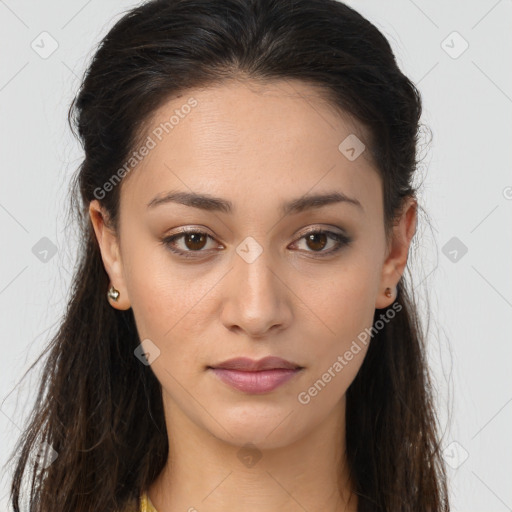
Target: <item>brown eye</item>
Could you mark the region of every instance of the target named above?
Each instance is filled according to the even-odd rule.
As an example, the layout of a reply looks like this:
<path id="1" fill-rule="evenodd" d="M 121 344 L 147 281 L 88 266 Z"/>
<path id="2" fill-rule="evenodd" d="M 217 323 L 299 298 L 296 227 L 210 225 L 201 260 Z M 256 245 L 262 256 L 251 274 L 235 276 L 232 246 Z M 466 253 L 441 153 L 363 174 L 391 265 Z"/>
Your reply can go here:
<path id="1" fill-rule="evenodd" d="M 328 238 L 324 232 L 317 232 L 308 235 L 305 237 L 306 241 L 308 247 L 314 251 L 321 251 L 327 244 Z"/>
<path id="2" fill-rule="evenodd" d="M 189 249 L 194 251 L 202 249 L 206 244 L 208 236 L 203 233 L 188 233 L 184 235 L 184 240 L 185 246 Z"/>
<path id="3" fill-rule="evenodd" d="M 172 252 L 186 258 L 200 257 L 202 253 L 208 254 L 207 249 L 211 249 L 211 247 L 207 247 L 209 240 L 214 241 L 213 237 L 204 232 L 198 231 L 187 231 L 179 233 L 167 237 L 162 240 L 163 244 Z"/>
<path id="4" fill-rule="evenodd" d="M 346 246 L 350 245 L 352 239 L 346 235 L 328 230 L 314 230 L 302 236 L 296 244 L 303 243 L 305 247 L 302 252 L 313 254 L 317 257 L 320 257 L 332 255 Z M 328 246 L 327 250 L 324 249 Z"/>

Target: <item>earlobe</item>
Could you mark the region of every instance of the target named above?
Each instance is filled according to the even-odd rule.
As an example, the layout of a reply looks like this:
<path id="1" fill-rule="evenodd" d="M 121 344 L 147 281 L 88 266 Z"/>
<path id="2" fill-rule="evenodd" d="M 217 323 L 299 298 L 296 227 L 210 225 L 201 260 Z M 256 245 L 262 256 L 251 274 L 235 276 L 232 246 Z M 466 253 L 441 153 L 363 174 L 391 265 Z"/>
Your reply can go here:
<path id="1" fill-rule="evenodd" d="M 407 263 L 409 250 L 411 241 L 416 231 L 417 221 L 417 203 L 416 198 L 412 197 L 405 201 L 401 216 L 398 222 L 393 226 L 392 237 L 390 241 L 388 254 L 383 264 L 380 287 L 382 291 L 379 292 L 375 305 L 376 309 L 382 309 L 387 307 L 396 299 L 396 287 L 405 269 Z"/>
<path id="2" fill-rule="evenodd" d="M 115 309 L 126 310 L 131 307 L 125 283 L 119 245 L 118 237 L 113 228 L 109 225 L 107 212 L 105 210 L 97 200 L 92 200 L 89 206 L 89 214 L 91 222 L 99 247 L 104 267 L 110 279 L 109 290 L 105 290 L 105 297 Z"/>

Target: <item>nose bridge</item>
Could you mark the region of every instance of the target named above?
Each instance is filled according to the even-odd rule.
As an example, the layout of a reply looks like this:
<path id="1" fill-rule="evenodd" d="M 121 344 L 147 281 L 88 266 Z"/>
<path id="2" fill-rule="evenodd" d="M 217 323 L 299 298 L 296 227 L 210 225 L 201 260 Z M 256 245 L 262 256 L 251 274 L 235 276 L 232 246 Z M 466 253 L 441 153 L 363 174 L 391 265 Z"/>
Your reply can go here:
<path id="1" fill-rule="evenodd" d="M 249 236 L 238 245 L 234 257 L 231 290 L 229 294 L 229 304 L 225 306 L 228 312 L 224 320 L 232 325 L 236 325 L 254 335 L 260 335 L 275 325 L 281 325 L 287 322 L 289 318 L 287 305 L 282 283 L 276 276 L 275 264 L 270 251 L 252 237 Z"/>
<path id="2" fill-rule="evenodd" d="M 262 300 L 268 303 L 274 301 L 278 291 L 274 289 L 276 284 L 274 274 L 272 268 L 271 254 L 269 249 L 264 247 L 262 244 L 252 237 L 248 236 L 237 246 L 236 251 L 237 255 L 235 259 L 235 273 L 239 280 L 239 291 L 252 303 L 256 305 Z M 244 297 L 239 297 L 239 299 L 244 299 Z"/>
<path id="3" fill-rule="evenodd" d="M 272 287 L 270 276 L 272 275 L 271 264 L 272 264 L 270 250 L 264 247 L 252 237 L 247 237 L 244 241 L 239 244 L 236 250 L 238 257 L 236 266 L 237 272 L 240 272 L 243 280 L 245 280 L 249 290 L 266 293 L 271 291 L 267 288 Z"/>

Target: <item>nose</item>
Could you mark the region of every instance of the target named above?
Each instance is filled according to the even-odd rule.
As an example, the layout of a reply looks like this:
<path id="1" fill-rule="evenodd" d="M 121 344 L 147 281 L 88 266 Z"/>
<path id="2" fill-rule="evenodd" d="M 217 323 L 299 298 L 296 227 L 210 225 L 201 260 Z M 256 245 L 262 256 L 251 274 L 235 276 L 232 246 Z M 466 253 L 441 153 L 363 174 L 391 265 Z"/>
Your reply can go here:
<path id="1" fill-rule="evenodd" d="M 252 338 L 263 338 L 271 332 L 285 329 L 290 324 L 292 317 L 290 290 L 285 284 L 286 280 L 282 270 L 272 262 L 268 250 L 263 250 L 255 259 L 242 257 L 238 253 L 234 255 L 233 266 L 224 283 L 225 290 L 224 295 L 225 299 L 222 310 L 222 321 L 226 328 L 232 331 L 240 331 Z"/>

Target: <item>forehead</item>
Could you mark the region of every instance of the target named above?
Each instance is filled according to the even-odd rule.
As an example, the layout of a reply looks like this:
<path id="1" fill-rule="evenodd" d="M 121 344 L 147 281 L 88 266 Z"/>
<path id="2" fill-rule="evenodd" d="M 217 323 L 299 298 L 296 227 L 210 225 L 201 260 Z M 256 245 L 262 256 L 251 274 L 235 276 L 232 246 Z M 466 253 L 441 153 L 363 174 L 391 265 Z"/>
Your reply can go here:
<path id="1" fill-rule="evenodd" d="M 355 159 L 347 158 L 345 141 L 357 140 L 362 144 L 368 139 L 366 133 L 360 125 L 338 111 L 326 100 L 318 87 L 298 81 L 282 80 L 264 84 L 256 82 L 232 80 L 216 86 L 184 91 L 158 109 L 147 123 L 143 141 L 149 149 L 122 186 L 124 199 L 146 204 L 157 194 L 178 188 L 184 191 L 210 194 L 225 197 L 236 205 L 248 201 L 267 201 L 275 195 L 280 198 L 295 197 L 311 192 L 329 191 L 335 188 L 349 196 L 356 196 L 362 203 L 378 201 L 380 194 L 380 180 L 366 149 Z"/>

